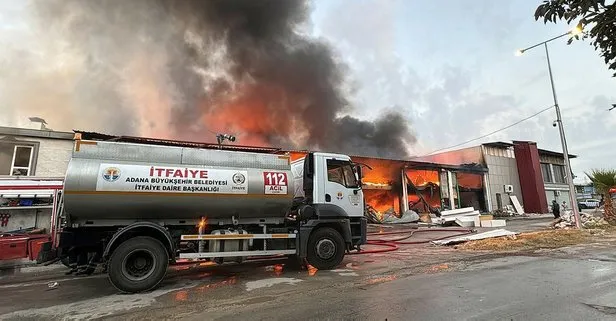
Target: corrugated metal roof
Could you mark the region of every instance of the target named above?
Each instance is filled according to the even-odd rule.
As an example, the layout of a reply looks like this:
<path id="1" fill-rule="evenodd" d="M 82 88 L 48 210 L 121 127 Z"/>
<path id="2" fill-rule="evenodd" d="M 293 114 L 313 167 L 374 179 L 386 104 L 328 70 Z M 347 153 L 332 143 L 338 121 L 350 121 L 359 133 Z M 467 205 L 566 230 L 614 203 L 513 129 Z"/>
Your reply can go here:
<path id="1" fill-rule="evenodd" d="M 503 142 L 498 141 L 500 142 L 490 142 L 482 144 L 482 145 L 490 147 L 503 148 L 507 148 L 512 147 L 515 145 L 513 143 Z M 538 149 L 538 153 L 541 155 L 553 156 L 558 157 L 563 157 L 564 155 L 563 153 L 542 149 Z M 516 142 L 531 143 L 536 144 L 536 142 L 524 141 L 513 141 L 514 143 Z M 577 156 L 572 154 L 569 154 L 569 158 L 577 158 Z"/>
<path id="2" fill-rule="evenodd" d="M 259 147 L 255 146 L 233 145 L 221 145 L 210 143 L 162 139 L 130 136 L 117 136 L 94 132 L 90 132 L 77 130 L 74 130 L 75 133 L 81 134 L 81 138 L 87 140 L 111 141 L 144 144 L 152 144 L 170 146 L 195 148 L 214 149 L 218 149 L 264 153 L 276 153 L 281 152 L 281 148 Z"/>

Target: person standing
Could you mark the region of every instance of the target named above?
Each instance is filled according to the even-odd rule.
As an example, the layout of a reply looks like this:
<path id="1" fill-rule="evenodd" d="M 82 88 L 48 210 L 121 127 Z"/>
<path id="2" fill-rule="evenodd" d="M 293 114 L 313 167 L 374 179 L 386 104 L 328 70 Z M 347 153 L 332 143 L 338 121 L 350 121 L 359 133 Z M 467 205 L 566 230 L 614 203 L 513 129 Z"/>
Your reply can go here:
<path id="1" fill-rule="evenodd" d="M 552 212 L 554 216 L 556 219 L 560 218 L 560 206 L 556 200 L 553 200 L 552 205 Z"/>

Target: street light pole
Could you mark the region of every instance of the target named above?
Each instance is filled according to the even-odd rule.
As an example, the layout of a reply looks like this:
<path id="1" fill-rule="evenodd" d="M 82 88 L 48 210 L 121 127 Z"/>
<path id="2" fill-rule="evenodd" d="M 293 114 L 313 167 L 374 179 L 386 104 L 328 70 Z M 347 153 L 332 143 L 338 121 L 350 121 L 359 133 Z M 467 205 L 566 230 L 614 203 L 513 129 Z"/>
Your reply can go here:
<path id="1" fill-rule="evenodd" d="M 570 190 L 570 203 L 574 215 L 577 228 L 581 228 L 579 212 L 577 206 L 576 193 L 573 181 L 572 172 L 570 165 L 569 155 L 565 133 L 562 121 L 561 113 L 557 98 L 551 66 L 547 42 L 544 44 L 547 60 L 550 81 L 552 90 L 554 105 L 556 111 L 558 127 L 559 127 L 560 136 L 564 159 L 567 183 Z"/>
<path id="2" fill-rule="evenodd" d="M 581 224 L 580 217 L 577 205 L 576 193 L 573 181 L 573 175 L 570 164 L 569 155 L 561 113 L 557 98 L 549 54 L 548 46 L 547 43 L 570 34 L 577 34 L 581 33 L 581 29 L 577 28 L 560 36 L 558 36 L 519 51 L 516 53 L 521 54 L 528 50 L 539 46 L 542 44 L 544 45 L 547 61 L 549 75 L 553 98 L 554 105 L 556 113 L 564 159 L 564 165 L 566 174 L 565 178 L 568 184 L 571 208 L 572 208 L 575 219 L 576 227 L 581 229 Z"/>

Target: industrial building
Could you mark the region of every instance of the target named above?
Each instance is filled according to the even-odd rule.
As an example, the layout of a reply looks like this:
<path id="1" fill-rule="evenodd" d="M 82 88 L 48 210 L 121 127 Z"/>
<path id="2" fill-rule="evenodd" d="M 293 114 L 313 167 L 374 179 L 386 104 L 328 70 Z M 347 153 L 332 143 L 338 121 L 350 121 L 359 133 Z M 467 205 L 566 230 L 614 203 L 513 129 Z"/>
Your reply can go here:
<path id="1" fill-rule="evenodd" d="M 564 165 L 564 158 L 562 153 L 537 148 L 537 143 L 528 141 L 513 141 L 512 143 L 504 142 L 493 142 L 463 149 L 450 151 L 419 158 L 420 160 L 452 165 L 469 164 L 480 164 L 488 169 L 487 180 L 487 208 L 491 211 L 502 209 L 508 205 L 512 205 L 511 196 L 515 196 L 519 201 L 527 213 L 547 213 L 552 200 L 557 200 L 561 205 L 563 201 L 569 204 L 569 188 L 566 182 L 566 173 Z M 570 160 L 577 157 L 574 155 L 569 155 Z"/>
<path id="2" fill-rule="evenodd" d="M 368 206 L 380 215 L 387 213 L 398 215 L 409 209 L 421 212 L 471 207 L 486 213 L 511 205 L 511 196 L 516 196 L 527 212 L 544 213 L 548 211 L 548 205 L 554 198 L 561 203 L 570 199 L 565 177 L 562 154 L 537 148 L 534 142 L 515 141 L 511 143 L 497 142 L 411 159 L 386 159 L 351 155 L 354 161 L 366 165 L 364 181 L 365 198 Z M 152 143 L 173 146 L 184 146 L 202 148 L 221 148 L 233 150 L 266 153 L 291 154 L 291 160 L 308 152 L 277 148 L 190 142 L 126 136 L 117 136 L 83 131 L 63 132 L 46 129 L 0 127 L 0 215 L 0 232 L 5 232 L 36 227 L 48 229 L 53 208 L 51 199 L 54 192 L 61 188 L 68 163 L 74 148 L 79 148 L 74 139 L 107 140 L 136 143 Z"/>

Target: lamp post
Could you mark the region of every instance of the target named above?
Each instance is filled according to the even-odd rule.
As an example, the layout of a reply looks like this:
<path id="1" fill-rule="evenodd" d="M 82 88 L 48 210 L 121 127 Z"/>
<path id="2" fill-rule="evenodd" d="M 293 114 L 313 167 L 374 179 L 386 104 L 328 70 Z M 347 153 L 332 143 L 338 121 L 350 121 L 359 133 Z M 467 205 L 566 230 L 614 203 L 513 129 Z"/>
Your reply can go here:
<path id="1" fill-rule="evenodd" d="M 581 27 L 577 27 L 568 32 L 531 46 L 517 51 L 516 55 L 520 56 L 525 52 L 529 50 L 543 45 L 545 49 L 550 82 L 551 86 L 554 105 L 556 113 L 560 136 L 563 152 L 566 176 L 565 178 L 567 181 L 570 192 L 570 203 L 575 219 L 576 227 L 581 229 L 580 218 L 575 193 L 575 188 L 573 182 L 573 175 L 570 164 L 569 156 L 565 134 L 564 127 L 562 121 L 561 113 L 557 98 L 548 49 L 548 43 L 568 35 L 578 35 L 582 33 Z"/>

